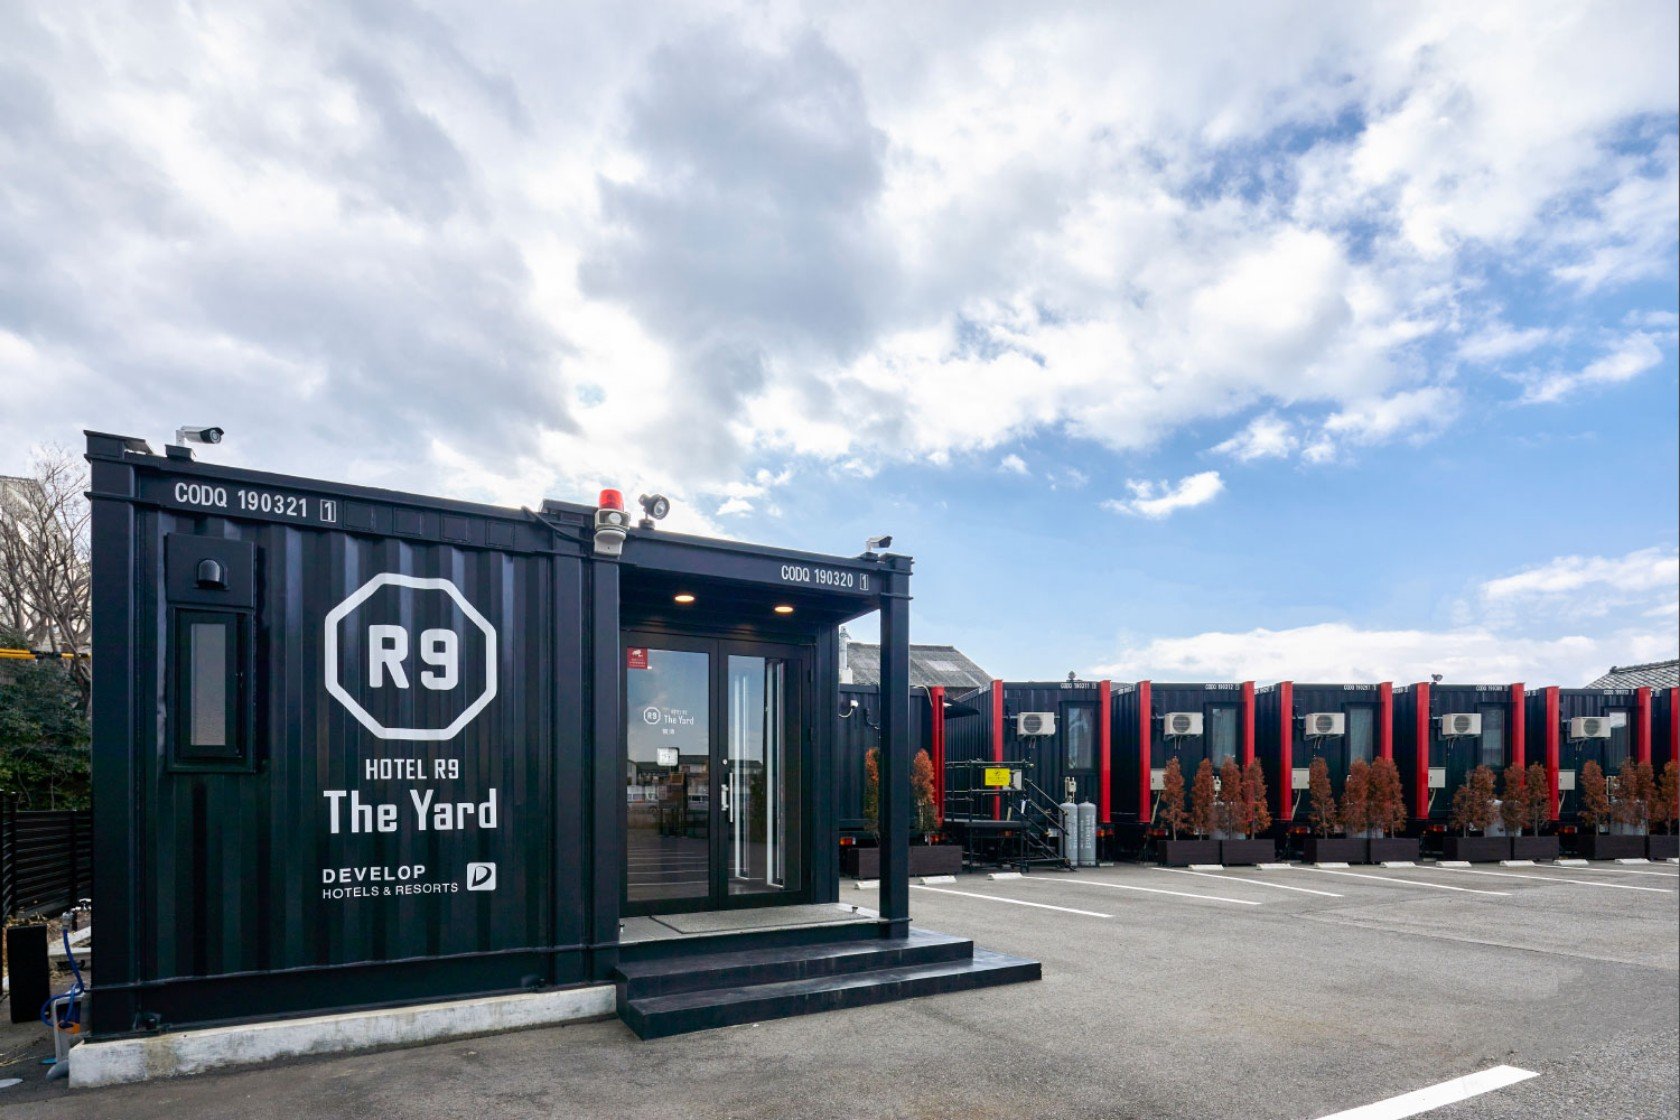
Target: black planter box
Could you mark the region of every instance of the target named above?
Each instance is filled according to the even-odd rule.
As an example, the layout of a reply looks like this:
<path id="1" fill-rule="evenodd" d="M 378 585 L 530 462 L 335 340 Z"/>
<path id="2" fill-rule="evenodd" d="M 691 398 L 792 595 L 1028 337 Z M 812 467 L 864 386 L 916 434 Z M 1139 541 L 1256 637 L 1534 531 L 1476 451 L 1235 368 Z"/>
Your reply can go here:
<path id="1" fill-rule="evenodd" d="M 1559 842 L 1557 836 L 1536 836 L 1527 835 L 1510 837 L 1512 859 L 1555 860 L 1560 855 Z"/>
<path id="2" fill-rule="evenodd" d="M 1647 846 L 1648 858 L 1655 860 L 1659 859 L 1680 858 L 1680 835 L 1672 834 L 1654 834 L 1647 837 Z"/>
<path id="3" fill-rule="evenodd" d="M 1355 838 L 1330 838 L 1308 837 L 1304 843 L 1304 860 L 1309 863 L 1330 862 L 1343 862 L 1353 864 L 1364 864 L 1368 858 L 1368 840 Z"/>
<path id="4" fill-rule="evenodd" d="M 1276 857 L 1276 841 L 1272 839 L 1239 839 L 1219 841 L 1221 862 L 1228 865 L 1256 864 L 1275 861 Z"/>
<path id="5" fill-rule="evenodd" d="M 1577 838 L 1577 855 L 1592 860 L 1607 860 L 1629 858 L 1646 858 L 1646 836 L 1634 835 L 1617 835 L 1597 833 L 1584 833 Z"/>
<path id="6" fill-rule="evenodd" d="M 1382 837 L 1368 839 L 1368 858 L 1371 863 L 1410 861 L 1416 863 L 1420 854 L 1420 842 L 1419 838 L 1397 837 Z"/>
<path id="7" fill-rule="evenodd" d="M 962 849 L 958 844 L 911 845 L 909 849 L 909 875 L 916 876 L 955 874 L 961 871 Z M 858 879 L 878 879 L 880 874 L 880 849 L 875 847 L 853 847 L 842 848 L 841 855 L 842 875 Z"/>
<path id="8" fill-rule="evenodd" d="M 1203 839 L 1157 840 L 1157 852 L 1160 862 L 1167 866 L 1188 866 L 1192 864 L 1213 864 L 1221 862 L 1220 853 L 1220 841 Z"/>
<path id="9" fill-rule="evenodd" d="M 1447 835 L 1443 840 L 1443 859 L 1474 862 L 1497 862 L 1511 857 L 1510 837 L 1500 837 Z"/>

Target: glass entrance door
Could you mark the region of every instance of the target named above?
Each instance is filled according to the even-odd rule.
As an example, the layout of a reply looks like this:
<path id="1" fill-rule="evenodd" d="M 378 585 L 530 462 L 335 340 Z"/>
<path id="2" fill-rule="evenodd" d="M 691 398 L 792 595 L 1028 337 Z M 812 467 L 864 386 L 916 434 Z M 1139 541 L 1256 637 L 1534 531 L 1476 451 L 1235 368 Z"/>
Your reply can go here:
<path id="1" fill-rule="evenodd" d="M 626 736 L 625 913 L 640 914 L 801 901 L 806 895 L 806 746 L 801 729 L 803 658 L 799 649 L 627 633 L 625 667 Z"/>

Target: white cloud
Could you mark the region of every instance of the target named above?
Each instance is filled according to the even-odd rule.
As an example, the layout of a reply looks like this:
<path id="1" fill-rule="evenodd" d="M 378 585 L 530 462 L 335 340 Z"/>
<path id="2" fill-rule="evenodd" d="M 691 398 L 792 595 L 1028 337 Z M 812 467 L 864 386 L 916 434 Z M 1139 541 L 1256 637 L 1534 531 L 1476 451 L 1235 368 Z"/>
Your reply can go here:
<path id="1" fill-rule="evenodd" d="M 1288 421 L 1273 413 L 1267 413 L 1253 419 L 1243 430 L 1212 448 L 1214 452 L 1230 456 L 1241 462 L 1250 462 L 1258 459 L 1287 457 L 1297 449 L 1300 442 Z"/>
<path id="2" fill-rule="evenodd" d="M 1644 333 L 1634 333 L 1623 338 L 1615 347 L 1577 372 L 1529 376 L 1522 400 L 1526 403 L 1554 403 L 1586 387 L 1620 383 L 1635 378 L 1660 364 L 1664 353 L 1654 336 Z"/>
<path id="3" fill-rule="evenodd" d="M 1180 510 L 1202 505 L 1213 500 L 1225 488 L 1218 471 L 1208 471 L 1186 476 L 1173 485 L 1165 481 L 1129 480 L 1125 483 L 1132 496 L 1125 500 L 1110 499 L 1101 503 L 1102 508 L 1123 514 L 1157 520 L 1165 518 Z"/>
<path id="4" fill-rule="evenodd" d="M 1008 454 L 999 462 L 999 469 L 1004 472 L 1025 476 L 1030 473 L 1025 461 L 1017 454 Z"/>
<path id="5" fill-rule="evenodd" d="M 1662 591 L 1674 594 L 1680 586 L 1680 551 L 1648 547 L 1620 557 L 1581 556 L 1575 555 L 1556 558 L 1542 565 L 1483 583 L 1479 589 L 1482 597 L 1492 602 L 1577 595 L 1589 590 L 1596 596 L 1614 595 L 1624 597 Z"/>
<path id="6" fill-rule="evenodd" d="M 1459 356 L 1467 361 L 1489 363 L 1520 354 L 1527 353 L 1557 340 L 1561 333 L 1554 328 L 1538 327 L 1518 329 L 1504 323 L 1496 323 L 1460 343 L 1457 350 Z"/>
<path id="7" fill-rule="evenodd" d="M 1354 402 L 1327 418 L 1323 425 L 1324 434 L 1335 441 L 1358 444 L 1380 443 L 1404 437 L 1416 440 L 1425 439 L 1450 425 L 1461 408 L 1461 394 L 1453 388 L 1444 386 L 1429 386 L 1401 392 L 1385 397 Z"/>
<path id="8" fill-rule="evenodd" d="M 754 507 L 750 501 L 739 497 L 733 497 L 727 499 L 718 506 L 717 516 L 728 516 L 745 514 L 753 511 Z"/>

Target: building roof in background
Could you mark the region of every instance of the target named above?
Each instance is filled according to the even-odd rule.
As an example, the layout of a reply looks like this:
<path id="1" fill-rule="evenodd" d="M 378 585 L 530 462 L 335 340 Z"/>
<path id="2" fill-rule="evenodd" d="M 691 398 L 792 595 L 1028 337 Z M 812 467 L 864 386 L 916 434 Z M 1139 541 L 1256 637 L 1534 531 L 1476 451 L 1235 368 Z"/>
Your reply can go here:
<path id="1" fill-rule="evenodd" d="M 925 645 L 911 644 L 910 683 L 911 687 L 936 687 L 971 689 L 989 684 L 992 678 L 986 671 L 951 645 Z M 846 666 L 850 670 L 851 684 L 878 685 L 880 681 L 880 645 L 846 641 Z"/>
<path id="2" fill-rule="evenodd" d="M 1624 666 L 1614 666 L 1606 673 L 1589 684 L 1588 688 L 1636 688 L 1640 687 L 1669 688 L 1680 686 L 1680 659 Z"/>

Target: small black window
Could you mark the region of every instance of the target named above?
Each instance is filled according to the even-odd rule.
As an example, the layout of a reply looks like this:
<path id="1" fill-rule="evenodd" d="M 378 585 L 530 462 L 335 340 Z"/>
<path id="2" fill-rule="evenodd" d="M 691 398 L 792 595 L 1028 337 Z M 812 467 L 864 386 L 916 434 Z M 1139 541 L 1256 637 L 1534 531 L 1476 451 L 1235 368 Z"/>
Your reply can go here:
<path id="1" fill-rule="evenodd" d="M 1065 766 L 1068 771 L 1093 769 L 1095 763 L 1095 711 L 1090 705 L 1069 705 L 1064 708 L 1064 719 Z"/>
<path id="2" fill-rule="evenodd" d="M 1629 711 L 1625 709 L 1610 709 L 1606 713 L 1609 720 L 1611 735 L 1605 746 L 1605 769 L 1607 773 L 1617 773 L 1631 752 Z"/>
<path id="3" fill-rule="evenodd" d="M 1373 760 L 1375 743 L 1375 708 L 1368 706 L 1349 706 L 1346 710 L 1348 762 Z"/>
<path id="4" fill-rule="evenodd" d="M 240 764 L 246 757 L 245 709 L 241 660 L 244 649 L 245 617 L 242 613 L 188 610 L 176 614 L 174 722 L 174 761 L 186 764 Z"/>
<path id="5" fill-rule="evenodd" d="M 1505 767 L 1507 757 L 1506 734 L 1506 708 L 1500 704 L 1480 707 L 1481 723 L 1480 764 L 1500 772 Z"/>
<path id="6" fill-rule="evenodd" d="M 1235 758 L 1238 753 L 1238 708 L 1233 705 L 1211 705 L 1207 711 L 1208 756 L 1217 767 L 1227 758 Z"/>

